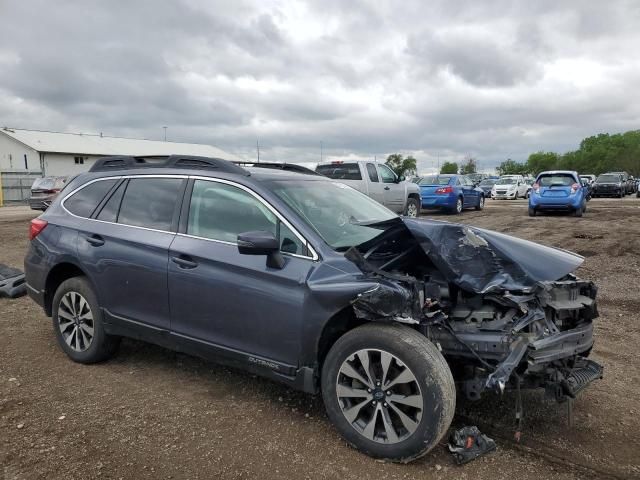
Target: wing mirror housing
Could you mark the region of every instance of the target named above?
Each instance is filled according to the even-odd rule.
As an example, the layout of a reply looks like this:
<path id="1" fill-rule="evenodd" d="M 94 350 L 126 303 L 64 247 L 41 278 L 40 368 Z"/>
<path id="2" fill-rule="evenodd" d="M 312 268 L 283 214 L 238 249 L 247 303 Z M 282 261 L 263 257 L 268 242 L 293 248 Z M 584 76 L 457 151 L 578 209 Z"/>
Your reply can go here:
<path id="1" fill-rule="evenodd" d="M 401 175 L 396 177 L 396 183 L 399 183 L 406 180 L 406 177 L 403 175 Z"/>
<path id="2" fill-rule="evenodd" d="M 267 255 L 267 267 L 272 268 L 282 269 L 285 263 L 285 259 L 280 252 L 280 245 L 278 240 L 273 233 L 265 231 L 251 231 L 242 233 L 237 236 L 237 244 L 239 253 L 246 255 Z"/>

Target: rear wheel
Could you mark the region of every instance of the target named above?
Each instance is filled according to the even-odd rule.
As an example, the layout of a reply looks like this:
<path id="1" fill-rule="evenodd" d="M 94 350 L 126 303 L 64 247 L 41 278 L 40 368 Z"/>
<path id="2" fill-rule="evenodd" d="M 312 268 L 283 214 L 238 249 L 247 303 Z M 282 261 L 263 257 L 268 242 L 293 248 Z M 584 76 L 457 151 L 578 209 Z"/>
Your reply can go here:
<path id="1" fill-rule="evenodd" d="M 322 371 L 322 394 L 329 418 L 349 444 L 370 456 L 396 461 L 407 462 L 423 455 L 436 446 L 446 432 L 453 418 L 456 395 L 454 381 L 448 366 L 440 352 L 427 338 L 408 327 L 397 325 L 368 324 L 349 331 L 333 345 L 325 361 Z"/>
<path id="2" fill-rule="evenodd" d="M 416 218 L 419 216 L 419 212 L 420 208 L 418 200 L 417 200 L 413 198 L 409 198 L 407 202 L 405 213 L 406 216 L 412 218 Z"/>
<path id="3" fill-rule="evenodd" d="M 582 217 L 584 210 L 582 205 L 581 207 L 575 210 L 574 212 L 574 216 L 577 217 Z"/>
<path id="4" fill-rule="evenodd" d="M 528 210 L 528 215 L 531 217 L 535 217 L 537 213 L 535 208 L 529 207 Z"/>
<path id="5" fill-rule="evenodd" d="M 95 363 L 105 360 L 114 354 L 118 346 L 120 338 L 108 335 L 104 332 L 102 313 L 92 288 L 88 281 L 85 277 L 74 277 L 63 282 L 58 288 L 54 296 L 52 317 L 54 329 L 59 345 L 68 356 L 73 360 L 80 363 Z"/>
<path id="6" fill-rule="evenodd" d="M 458 197 L 456 201 L 456 203 L 451 213 L 458 214 L 462 213 L 463 209 L 463 201 L 462 197 Z"/>

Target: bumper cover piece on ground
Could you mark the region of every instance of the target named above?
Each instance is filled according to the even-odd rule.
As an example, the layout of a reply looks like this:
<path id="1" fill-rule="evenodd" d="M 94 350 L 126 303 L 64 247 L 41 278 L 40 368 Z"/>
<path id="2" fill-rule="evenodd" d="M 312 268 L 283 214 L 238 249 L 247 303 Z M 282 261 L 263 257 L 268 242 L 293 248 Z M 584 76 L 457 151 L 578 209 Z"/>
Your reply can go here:
<path id="1" fill-rule="evenodd" d="M 17 269 L 12 268 L 2 264 L 0 264 L 0 297 L 5 296 L 11 298 L 16 298 L 25 294 L 26 292 L 25 276 L 23 272 Z"/>

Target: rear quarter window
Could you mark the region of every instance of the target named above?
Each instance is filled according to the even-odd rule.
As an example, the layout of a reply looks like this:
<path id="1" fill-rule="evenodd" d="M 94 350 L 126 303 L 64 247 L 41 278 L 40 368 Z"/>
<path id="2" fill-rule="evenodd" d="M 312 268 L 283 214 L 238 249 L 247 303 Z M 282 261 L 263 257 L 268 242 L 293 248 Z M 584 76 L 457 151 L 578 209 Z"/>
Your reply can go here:
<path id="1" fill-rule="evenodd" d="M 359 164 L 355 163 L 342 163 L 340 164 L 317 165 L 316 172 L 321 174 L 329 178 L 337 180 L 362 180 Z"/>
<path id="2" fill-rule="evenodd" d="M 118 180 L 116 179 L 110 179 L 106 180 L 99 180 L 87 185 L 69 197 L 64 202 L 64 207 L 70 212 L 75 215 L 86 218 L 90 217 L 107 193 L 114 187 Z"/>

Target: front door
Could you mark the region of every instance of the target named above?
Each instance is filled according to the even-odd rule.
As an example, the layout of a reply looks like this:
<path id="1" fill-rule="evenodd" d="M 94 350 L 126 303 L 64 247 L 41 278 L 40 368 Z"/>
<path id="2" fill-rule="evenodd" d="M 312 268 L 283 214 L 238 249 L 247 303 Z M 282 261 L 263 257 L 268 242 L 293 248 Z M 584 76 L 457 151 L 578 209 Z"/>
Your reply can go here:
<path id="1" fill-rule="evenodd" d="M 169 288 L 173 334 L 202 345 L 216 347 L 234 356 L 245 355 L 250 362 L 277 362 L 288 365 L 296 365 L 299 354 L 300 335 L 303 322 L 302 314 L 306 291 L 306 279 L 314 263 L 306 254 L 304 244 L 265 201 L 246 188 L 229 182 L 199 179 L 194 180 L 186 224 L 171 246 L 169 256 Z M 279 238 L 285 263 L 281 269 L 267 267 L 266 256 L 243 255 L 238 252 L 237 235 L 250 231 L 269 231 Z"/>

